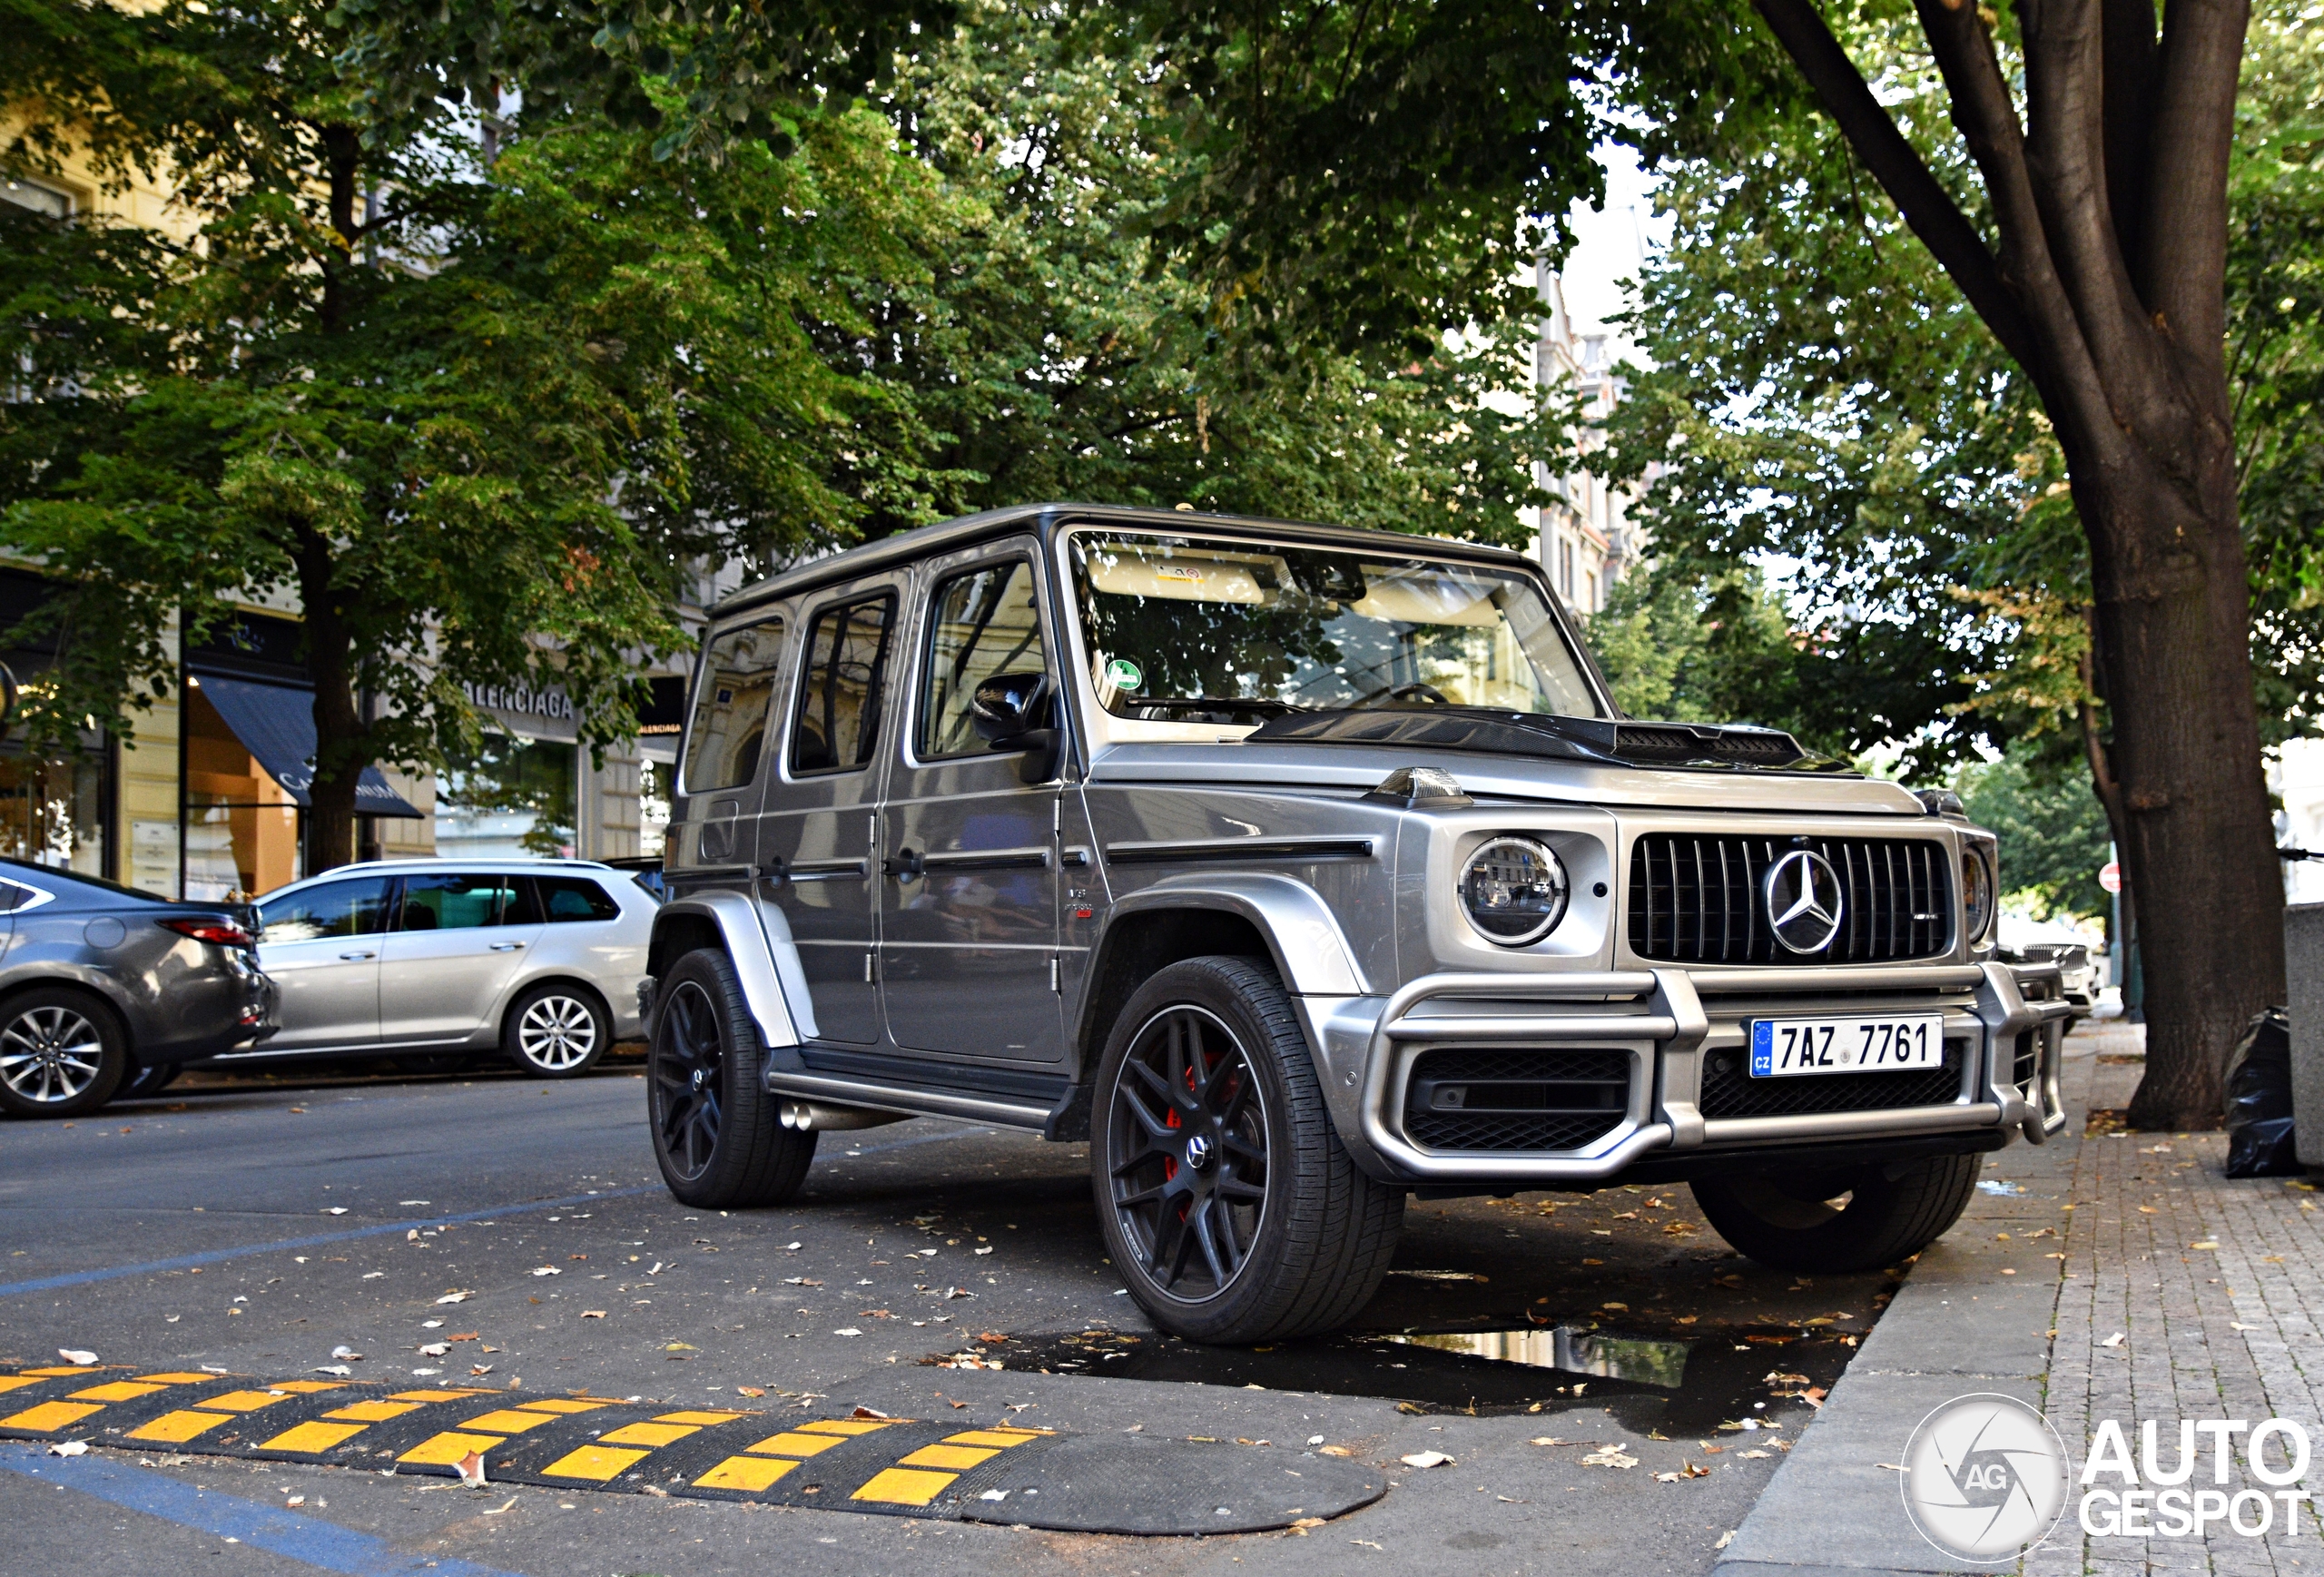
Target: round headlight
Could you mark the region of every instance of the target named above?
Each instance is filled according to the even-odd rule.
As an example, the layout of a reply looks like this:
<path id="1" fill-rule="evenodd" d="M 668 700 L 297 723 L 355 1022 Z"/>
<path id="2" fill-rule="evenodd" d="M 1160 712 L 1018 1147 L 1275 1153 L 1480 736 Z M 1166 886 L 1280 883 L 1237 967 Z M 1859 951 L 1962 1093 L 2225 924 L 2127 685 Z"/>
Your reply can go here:
<path id="1" fill-rule="evenodd" d="M 1997 912 L 1992 871 L 1984 856 L 1974 846 L 1964 850 L 1962 862 L 1965 928 L 1971 946 L 1983 943 L 1992 929 Z"/>
<path id="2" fill-rule="evenodd" d="M 1487 840 L 1467 857 L 1459 883 L 1462 901 L 1471 923 L 1493 941 L 1507 946 L 1521 946 L 1540 940 L 1558 925 L 1568 907 L 1569 883 L 1566 870 L 1556 853 L 1541 841 L 1528 837 L 1507 835 Z"/>

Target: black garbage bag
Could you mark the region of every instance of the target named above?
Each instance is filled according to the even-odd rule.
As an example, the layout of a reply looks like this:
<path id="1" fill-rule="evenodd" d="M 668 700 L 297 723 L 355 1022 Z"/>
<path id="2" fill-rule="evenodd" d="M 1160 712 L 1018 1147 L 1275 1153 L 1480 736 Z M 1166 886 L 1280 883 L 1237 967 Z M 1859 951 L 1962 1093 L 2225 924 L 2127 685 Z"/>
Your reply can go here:
<path id="1" fill-rule="evenodd" d="M 2226 1173 L 2230 1178 L 2299 1175 L 2306 1169 L 2296 1157 L 2287 1010 L 2278 1006 L 2253 1017 L 2231 1054 L 2226 1078 L 2226 1120 L 2230 1140 Z"/>

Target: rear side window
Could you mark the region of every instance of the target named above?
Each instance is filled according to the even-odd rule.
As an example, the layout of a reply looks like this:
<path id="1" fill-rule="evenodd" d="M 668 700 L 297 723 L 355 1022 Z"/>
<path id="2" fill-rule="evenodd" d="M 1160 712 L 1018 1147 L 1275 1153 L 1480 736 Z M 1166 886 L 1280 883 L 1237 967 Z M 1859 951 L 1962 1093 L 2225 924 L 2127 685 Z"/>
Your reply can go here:
<path id="1" fill-rule="evenodd" d="M 480 873 L 432 873 L 404 877 L 398 929 L 406 931 L 483 928 L 503 924 L 502 914 L 512 897 L 517 878 Z"/>
<path id="2" fill-rule="evenodd" d="M 977 685 L 1000 675 L 1043 672 L 1046 667 L 1032 565 L 1021 559 L 985 567 L 942 582 L 934 598 L 916 751 L 921 760 L 983 752 L 988 748 L 974 729 L 970 705 Z"/>
<path id="3" fill-rule="evenodd" d="M 599 883 L 586 877 L 541 875 L 526 879 L 534 892 L 536 919 L 552 923 L 613 920 L 620 915 L 619 906 Z"/>
<path id="4" fill-rule="evenodd" d="M 821 609 L 810 628 L 799 708 L 791 740 L 790 763 L 793 774 L 853 769 L 870 763 L 877 744 L 883 678 L 893 606 L 893 596 L 884 596 Z"/>
<path id="5" fill-rule="evenodd" d="M 743 786 L 754 779 L 763 748 L 783 646 L 783 623 L 779 617 L 723 631 L 714 638 L 703 662 L 697 696 L 685 745 L 684 785 L 690 794 Z"/>
<path id="6" fill-rule="evenodd" d="M 281 896 L 260 905 L 262 943 L 279 943 L 376 933 L 384 929 L 389 879 L 382 876 L 350 879 L 330 882 Z"/>

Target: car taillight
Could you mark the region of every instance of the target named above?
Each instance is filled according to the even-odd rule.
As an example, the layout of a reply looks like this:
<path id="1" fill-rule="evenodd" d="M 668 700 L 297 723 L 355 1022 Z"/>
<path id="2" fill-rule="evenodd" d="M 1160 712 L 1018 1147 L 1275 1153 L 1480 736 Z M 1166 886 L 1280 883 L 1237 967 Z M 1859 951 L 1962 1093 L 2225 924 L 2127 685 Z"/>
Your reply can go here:
<path id="1" fill-rule="evenodd" d="M 163 919 L 159 922 L 165 928 L 197 941 L 225 946 L 249 947 L 255 945 L 255 940 L 246 929 L 230 921 L 208 918 Z"/>

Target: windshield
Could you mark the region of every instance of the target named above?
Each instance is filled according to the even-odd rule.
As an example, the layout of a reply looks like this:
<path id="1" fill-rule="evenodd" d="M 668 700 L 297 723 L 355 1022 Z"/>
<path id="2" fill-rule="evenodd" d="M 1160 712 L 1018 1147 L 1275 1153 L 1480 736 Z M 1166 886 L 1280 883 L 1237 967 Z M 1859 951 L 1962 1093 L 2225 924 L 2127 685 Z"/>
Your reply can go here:
<path id="1" fill-rule="evenodd" d="M 1597 716 L 1600 706 L 1535 584 L 1523 576 L 1478 566 L 1364 552 L 1186 537 L 1082 533 L 1069 541 L 1091 679 L 1102 705 L 1118 718 L 1204 723 L 1256 723 L 1288 712 L 1391 705 L 1463 705 L 1540 714 Z"/>

